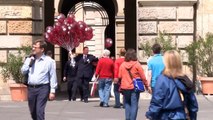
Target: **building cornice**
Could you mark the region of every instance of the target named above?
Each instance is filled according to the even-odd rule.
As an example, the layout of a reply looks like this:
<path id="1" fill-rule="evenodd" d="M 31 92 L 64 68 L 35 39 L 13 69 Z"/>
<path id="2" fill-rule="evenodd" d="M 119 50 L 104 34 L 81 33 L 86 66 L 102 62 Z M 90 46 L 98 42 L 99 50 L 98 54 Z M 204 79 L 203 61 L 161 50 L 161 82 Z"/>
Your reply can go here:
<path id="1" fill-rule="evenodd" d="M 198 2 L 198 0 L 138 0 L 139 7 L 140 6 L 191 6 Z"/>

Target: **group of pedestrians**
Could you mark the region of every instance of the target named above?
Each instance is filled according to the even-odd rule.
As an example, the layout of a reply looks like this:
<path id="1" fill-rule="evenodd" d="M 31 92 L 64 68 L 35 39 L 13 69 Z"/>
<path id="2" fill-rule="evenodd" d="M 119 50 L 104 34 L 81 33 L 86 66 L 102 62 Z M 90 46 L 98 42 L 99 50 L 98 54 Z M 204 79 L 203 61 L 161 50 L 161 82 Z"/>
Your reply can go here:
<path id="1" fill-rule="evenodd" d="M 140 63 L 138 61 L 136 51 L 133 49 L 120 49 L 120 57 L 114 60 L 110 59 L 110 50 L 103 50 L 103 56 L 98 60 L 95 56 L 88 54 L 89 50 L 87 46 L 83 48 L 83 54 L 75 55 L 70 53 L 70 59 L 65 65 L 63 80 L 68 82 L 68 100 L 75 102 L 77 90 L 80 94 L 81 100 L 88 104 L 89 92 L 89 85 L 94 73 L 98 80 L 98 89 L 100 100 L 100 107 L 109 107 L 109 102 L 111 87 L 112 83 L 114 85 L 115 101 L 114 108 L 121 108 L 120 95 L 121 92 L 124 98 L 123 103 L 125 106 L 125 120 L 137 120 L 137 115 L 140 92 L 135 91 L 133 81 L 136 78 L 142 80 L 146 89 L 152 96 L 148 110 L 145 115 L 147 119 L 154 120 L 186 119 L 195 120 L 197 119 L 198 104 L 195 96 L 193 92 L 193 85 L 190 79 L 183 73 L 182 68 L 183 67 L 181 58 L 178 52 L 174 50 L 166 51 L 162 57 L 161 52 L 161 46 L 158 44 L 154 44 L 152 48 L 154 55 L 148 62 L 148 77 L 146 78 Z M 28 77 L 27 81 L 28 87 L 28 105 L 30 110 L 31 116 L 33 120 L 45 120 L 45 107 L 48 99 L 52 101 L 55 97 L 55 91 L 57 87 L 56 69 L 55 62 L 52 58 L 44 55 L 47 45 L 44 40 L 37 40 L 33 43 L 32 54 L 34 55 L 27 57 L 21 69 L 22 73 Z"/>
<path id="2" fill-rule="evenodd" d="M 115 91 L 118 91 L 122 93 L 124 97 L 125 111 L 125 116 L 126 120 L 136 120 L 137 118 L 138 105 L 139 101 L 140 93 L 134 89 L 133 79 L 138 78 L 142 80 L 146 89 L 152 96 L 148 110 L 145 115 L 147 119 L 154 120 L 162 120 L 179 119 L 183 120 L 185 119 L 196 120 L 197 116 L 198 108 L 198 104 L 195 96 L 193 92 L 193 84 L 191 80 L 183 73 L 183 67 L 182 63 L 181 58 L 178 52 L 174 50 L 166 51 L 163 56 L 161 53 L 161 46 L 158 44 L 154 44 L 152 47 L 153 55 L 148 62 L 148 78 L 146 78 L 143 70 L 140 63 L 138 61 L 136 51 L 133 49 L 128 49 L 124 56 L 115 60 L 113 68 L 113 64 L 109 57 L 109 51 L 104 51 L 104 58 L 100 59 L 96 71 L 96 76 L 100 76 L 99 86 L 100 106 L 108 106 L 109 92 L 112 76 L 113 69 L 114 69 L 114 77 Z M 115 106 L 119 105 L 116 94 L 115 95 Z M 132 76 L 131 78 L 130 73 Z"/>

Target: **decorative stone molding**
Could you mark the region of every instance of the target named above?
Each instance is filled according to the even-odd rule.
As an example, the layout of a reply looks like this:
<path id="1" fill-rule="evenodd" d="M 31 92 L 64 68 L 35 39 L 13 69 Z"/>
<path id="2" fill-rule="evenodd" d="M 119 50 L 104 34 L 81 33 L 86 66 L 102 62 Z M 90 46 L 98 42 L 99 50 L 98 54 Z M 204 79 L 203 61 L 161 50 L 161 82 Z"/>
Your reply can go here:
<path id="1" fill-rule="evenodd" d="M 1 19 L 6 18 L 20 18 L 18 19 L 23 18 L 32 18 L 32 7 L 30 6 L 0 6 L 0 17 Z"/>
<path id="2" fill-rule="evenodd" d="M 159 25 L 159 30 L 161 31 L 165 31 L 167 33 L 183 33 L 181 34 L 185 33 L 188 33 L 193 34 L 194 28 L 193 21 L 188 21 L 190 22 L 186 21 L 182 21 L 180 22 L 160 22 Z"/>
<path id="3" fill-rule="evenodd" d="M 157 22 L 139 22 L 138 31 L 139 34 L 148 34 L 148 33 L 152 34 L 156 34 L 157 32 Z"/>
<path id="4" fill-rule="evenodd" d="M 139 0 L 138 2 L 139 6 L 191 6 L 195 4 L 195 2 L 196 4 L 198 0 Z"/>
<path id="5" fill-rule="evenodd" d="M 138 9 L 138 18 L 139 20 L 150 19 L 168 19 L 166 20 L 176 19 L 176 7 L 142 7 Z"/>

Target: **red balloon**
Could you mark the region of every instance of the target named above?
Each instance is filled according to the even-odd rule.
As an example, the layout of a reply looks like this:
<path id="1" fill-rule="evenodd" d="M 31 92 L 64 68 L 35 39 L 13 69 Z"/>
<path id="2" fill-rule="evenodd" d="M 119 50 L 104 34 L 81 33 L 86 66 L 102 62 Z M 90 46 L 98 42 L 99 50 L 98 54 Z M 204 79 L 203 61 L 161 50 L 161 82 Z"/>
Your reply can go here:
<path id="1" fill-rule="evenodd" d="M 62 31 L 62 34 L 65 35 L 67 34 L 68 30 L 67 26 L 66 25 L 62 25 L 61 27 Z"/>
<path id="2" fill-rule="evenodd" d="M 91 40 L 93 37 L 93 33 L 88 33 L 86 34 L 85 35 L 85 39 L 87 40 Z"/>
<path id="3" fill-rule="evenodd" d="M 45 39 L 49 42 L 51 43 L 52 37 L 53 36 L 51 36 L 46 32 L 44 35 Z"/>
<path id="4" fill-rule="evenodd" d="M 46 28 L 46 32 L 49 33 L 51 33 L 53 31 L 53 27 L 51 26 L 47 26 Z"/>
<path id="5" fill-rule="evenodd" d="M 59 14 L 57 17 L 53 27 L 49 26 L 46 29 L 44 36 L 46 38 L 47 42 L 49 42 L 53 44 L 56 44 L 68 50 L 74 49 L 72 48 L 74 47 L 78 47 L 80 43 L 86 42 L 84 41 L 92 39 L 93 35 L 93 30 L 92 28 L 87 26 L 85 22 L 81 21 L 75 21 L 75 17 L 74 14 L 70 13 L 69 13 L 66 18 L 63 14 Z"/>
<path id="6" fill-rule="evenodd" d="M 78 22 L 77 26 L 78 24 L 78 29 L 82 31 L 83 32 L 86 30 L 84 29 L 88 26 L 82 21 L 78 21 L 77 24 Z"/>
<path id="7" fill-rule="evenodd" d="M 74 47 L 78 47 L 80 44 L 81 43 L 78 42 L 74 43 Z"/>
<path id="8" fill-rule="evenodd" d="M 75 19 L 75 15 L 71 13 L 68 13 L 67 18 L 70 18 Z"/>
<path id="9" fill-rule="evenodd" d="M 77 29 L 77 23 L 75 22 L 72 23 L 68 25 L 68 30 L 72 33 L 74 33 Z"/>
<path id="10" fill-rule="evenodd" d="M 85 42 L 85 39 L 83 37 L 79 39 L 80 44 L 81 43 Z"/>
<path id="11" fill-rule="evenodd" d="M 61 30 L 61 25 L 63 25 L 59 22 L 56 22 L 54 25 L 54 29 L 56 32 L 60 32 Z"/>
<path id="12" fill-rule="evenodd" d="M 112 46 L 113 42 L 111 38 L 106 38 L 105 41 L 105 47 L 108 48 Z"/>
<path id="13" fill-rule="evenodd" d="M 92 39 L 93 35 L 93 29 L 90 27 L 86 27 L 85 29 L 84 36 L 85 34 L 85 39 L 88 40 Z"/>
<path id="14" fill-rule="evenodd" d="M 85 30 L 86 33 L 92 33 L 93 31 L 94 30 L 90 27 L 86 27 Z"/>
<path id="15" fill-rule="evenodd" d="M 75 22 L 75 19 L 73 18 L 67 18 L 64 20 L 64 24 L 67 25 L 71 24 Z"/>
<path id="16" fill-rule="evenodd" d="M 57 21 L 61 23 L 63 23 L 65 19 L 66 18 L 64 14 L 60 13 L 57 17 Z"/>

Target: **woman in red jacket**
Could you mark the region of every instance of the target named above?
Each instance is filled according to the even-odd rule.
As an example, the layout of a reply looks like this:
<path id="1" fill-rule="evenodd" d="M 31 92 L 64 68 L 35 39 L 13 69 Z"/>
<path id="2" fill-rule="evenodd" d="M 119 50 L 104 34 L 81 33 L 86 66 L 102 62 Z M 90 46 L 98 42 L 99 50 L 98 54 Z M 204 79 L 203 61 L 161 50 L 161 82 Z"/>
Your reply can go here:
<path id="1" fill-rule="evenodd" d="M 109 107 L 108 102 L 109 101 L 111 88 L 113 76 L 113 65 L 114 63 L 112 59 L 108 57 L 110 56 L 110 50 L 104 50 L 103 52 L 103 56 L 98 62 L 95 75 L 97 76 L 95 77 L 99 76 L 98 81 L 99 82 L 98 86 L 99 90 L 100 104 L 101 107 Z"/>

